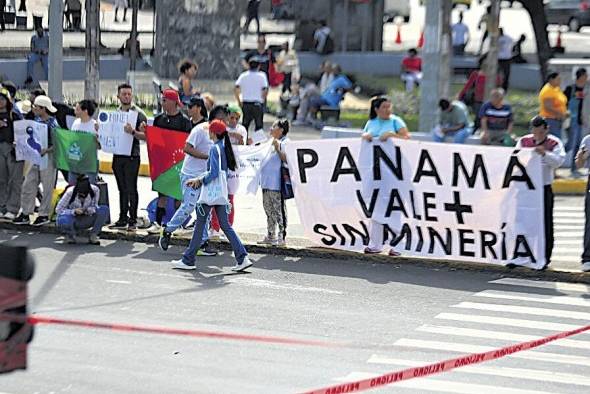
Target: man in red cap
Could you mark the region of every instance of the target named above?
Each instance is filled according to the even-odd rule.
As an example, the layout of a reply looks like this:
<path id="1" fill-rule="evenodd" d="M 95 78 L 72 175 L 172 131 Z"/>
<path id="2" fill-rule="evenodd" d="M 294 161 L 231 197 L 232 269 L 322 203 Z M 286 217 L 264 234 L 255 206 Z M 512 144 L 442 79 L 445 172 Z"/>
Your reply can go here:
<path id="1" fill-rule="evenodd" d="M 161 103 L 163 112 L 155 117 L 153 125 L 160 128 L 183 132 L 187 133 L 187 138 L 192 128 L 191 121 L 179 110 L 183 105 L 177 91 L 173 89 L 166 89 L 162 92 Z M 159 193 L 158 202 L 156 212 L 156 221 L 151 227 L 147 229 L 148 233 L 159 234 L 161 228 L 162 220 L 166 213 L 166 208 L 167 196 Z M 143 124 L 139 131 L 145 132 L 145 124 Z M 176 208 L 180 205 L 180 201 L 176 201 Z"/>

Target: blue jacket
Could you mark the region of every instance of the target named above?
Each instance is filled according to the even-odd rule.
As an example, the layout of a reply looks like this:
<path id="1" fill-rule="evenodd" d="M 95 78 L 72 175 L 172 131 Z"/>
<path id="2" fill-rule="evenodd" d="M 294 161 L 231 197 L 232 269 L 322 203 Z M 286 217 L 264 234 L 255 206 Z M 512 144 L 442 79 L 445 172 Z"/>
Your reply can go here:
<path id="1" fill-rule="evenodd" d="M 209 157 L 207 163 L 207 171 L 204 176 L 203 183 L 206 185 L 216 179 L 219 175 L 219 162 L 221 159 L 221 169 L 227 174 L 228 168 L 227 159 L 224 147 L 224 144 L 222 140 L 219 140 L 211 146 L 209 153 Z M 221 156 L 220 158 L 217 149 L 218 146 Z"/>

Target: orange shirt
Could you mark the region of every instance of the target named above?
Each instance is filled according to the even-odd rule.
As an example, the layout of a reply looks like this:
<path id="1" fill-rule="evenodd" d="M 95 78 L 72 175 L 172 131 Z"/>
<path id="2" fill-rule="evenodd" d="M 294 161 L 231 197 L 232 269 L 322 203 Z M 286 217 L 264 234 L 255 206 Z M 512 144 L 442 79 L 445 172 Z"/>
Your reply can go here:
<path id="1" fill-rule="evenodd" d="M 540 108 L 539 114 L 545 118 L 554 119 L 555 115 L 551 112 L 548 112 L 545 106 L 545 100 L 551 100 L 553 109 L 558 111 L 564 115 L 567 111 L 567 97 L 563 93 L 559 86 L 553 87 L 548 83 L 544 85 L 539 94 Z"/>

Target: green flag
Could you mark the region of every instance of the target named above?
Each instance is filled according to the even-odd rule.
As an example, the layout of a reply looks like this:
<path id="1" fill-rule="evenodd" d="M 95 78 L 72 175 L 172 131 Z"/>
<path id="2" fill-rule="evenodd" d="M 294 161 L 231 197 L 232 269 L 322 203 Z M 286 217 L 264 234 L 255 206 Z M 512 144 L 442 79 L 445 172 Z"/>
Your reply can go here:
<path id="1" fill-rule="evenodd" d="M 69 130 L 57 128 L 54 134 L 55 158 L 56 168 L 80 174 L 97 173 L 98 169 L 97 148 L 97 142 L 95 134 L 89 132 Z"/>

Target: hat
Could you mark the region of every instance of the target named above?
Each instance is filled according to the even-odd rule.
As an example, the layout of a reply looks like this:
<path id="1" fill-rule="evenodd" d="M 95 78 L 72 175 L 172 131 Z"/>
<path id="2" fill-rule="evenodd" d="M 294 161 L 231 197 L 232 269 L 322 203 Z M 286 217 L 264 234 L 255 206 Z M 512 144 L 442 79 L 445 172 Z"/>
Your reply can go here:
<path id="1" fill-rule="evenodd" d="M 7 89 L 13 99 L 16 94 L 17 90 L 17 88 L 13 81 L 7 80 L 3 82 L 2 83 L 3 88 Z"/>
<path id="2" fill-rule="evenodd" d="M 538 115 L 538 116 L 533 117 L 530 122 L 531 126 L 534 127 L 538 127 L 542 126 L 547 127 L 548 125 L 548 124 L 545 118 L 541 116 Z"/>
<path id="3" fill-rule="evenodd" d="M 4 96 L 7 101 L 11 101 L 11 97 L 10 92 L 6 89 L 4 88 L 0 88 L 0 95 Z"/>
<path id="4" fill-rule="evenodd" d="M 227 107 L 229 108 L 228 109 L 230 114 L 234 113 L 241 114 L 242 112 L 241 108 L 239 106 L 235 105 L 231 105 Z"/>
<path id="5" fill-rule="evenodd" d="M 177 91 L 173 89 L 165 89 L 162 93 L 162 98 L 164 98 L 168 100 L 175 101 L 179 107 L 180 107 L 184 106 L 180 99 L 179 95 Z"/>
<path id="6" fill-rule="evenodd" d="M 49 112 L 53 113 L 57 112 L 57 108 L 53 106 L 51 99 L 49 97 L 42 95 L 35 97 L 34 104 L 34 106 L 46 108 Z"/>
<path id="7" fill-rule="evenodd" d="M 219 136 L 220 135 L 227 131 L 227 126 L 225 122 L 221 120 L 217 119 L 215 119 L 209 123 L 209 131 Z"/>

